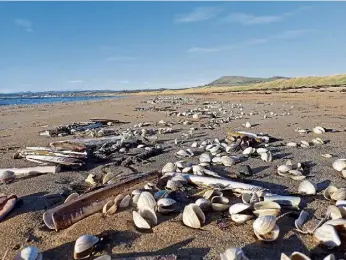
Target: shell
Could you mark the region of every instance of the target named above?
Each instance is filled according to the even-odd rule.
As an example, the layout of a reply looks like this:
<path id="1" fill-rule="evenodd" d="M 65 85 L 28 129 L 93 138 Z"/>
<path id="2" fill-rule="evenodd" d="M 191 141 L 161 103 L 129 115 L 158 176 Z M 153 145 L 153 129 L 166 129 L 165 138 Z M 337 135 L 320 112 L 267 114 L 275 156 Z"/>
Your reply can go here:
<path id="1" fill-rule="evenodd" d="M 162 172 L 163 174 L 166 173 L 174 172 L 176 169 L 176 165 L 170 162 L 165 165 L 164 166 L 162 169 Z"/>
<path id="2" fill-rule="evenodd" d="M 183 185 L 187 184 L 188 182 L 186 178 L 182 175 L 178 175 L 174 176 L 171 180 L 177 182 L 179 182 Z"/>
<path id="3" fill-rule="evenodd" d="M 182 149 L 180 150 L 177 152 L 176 151 L 176 156 L 179 157 L 191 157 L 191 154 L 186 151 Z"/>
<path id="4" fill-rule="evenodd" d="M 143 191 L 140 195 L 137 204 L 138 209 L 143 208 L 149 207 L 150 208 L 154 209 L 156 205 L 156 202 L 152 194 L 146 191 Z"/>
<path id="5" fill-rule="evenodd" d="M 133 219 L 135 226 L 139 229 L 151 229 L 151 226 L 150 225 L 147 221 L 147 220 L 142 217 L 138 212 L 134 211 L 133 212 Z"/>
<path id="6" fill-rule="evenodd" d="M 272 201 L 276 202 L 280 205 L 294 209 L 299 209 L 300 201 L 301 203 L 301 198 L 297 196 L 290 196 L 272 195 L 265 195 L 264 197 L 264 201 Z"/>
<path id="7" fill-rule="evenodd" d="M 30 246 L 23 248 L 14 258 L 14 260 L 42 260 L 42 254 L 38 248 L 31 246 Z"/>
<path id="8" fill-rule="evenodd" d="M 107 184 L 108 182 L 109 181 L 116 176 L 113 175 L 115 174 L 108 172 L 110 173 L 105 174 L 102 180 L 103 185 L 104 184 Z"/>
<path id="9" fill-rule="evenodd" d="M 346 159 L 337 159 L 337 160 L 333 162 L 332 166 L 335 170 L 340 172 L 345 169 L 346 169 Z"/>
<path id="10" fill-rule="evenodd" d="M 308 212 L 307 212 L 303 210 L 300 213 L 299 217 L 295 221 L 295 226 L 298 231 L 302 233 L 307 234 L 308 232 L 303 230 L 303 226 L 306 222 L 309 216 Z"/>
<path id="11" fill-rule="evenodd" d="M 327 158 L 331 158 L 334 156 L 331 154 L 321 154 L 322 157 Z"/>
<path id="12" fill-rule="evenodd" d="M 325 225 L 323 225 L 315 230 L 314 234 L 313 234 L 315 239 L 322 244 L 323 244 L 329 248 L 333 248 L 341 245 L 341 241 L 338 234 L 333 226 L 324 224 Z"/>
<path id="13" fill-rule="evenodd" d="M 322 134 L 326 132 L 326 131 L 323 127 L 319 126 L 317 126 L 313 128 L 313 132 L 316 134 Z"/>
<path id="14" fill-rule="evenodd" d="M 211 157 L 209 153 L 202 153 L 199 158 L 199 161 L 202 163 L 210 163 L 212 159 L 211 158 Z"/>
<path id="15" fill-rule="evenodd" d="M 328 200 L 331 200 L 331 195 L 337 191 L 338 189 L 338 188 L 332 185 L 331 185 L 327 187 L 323 192 L 324 197 Z"/>
<path id="16" fill-rule="evenodd" d="M 93 235 L 82 235 L 76 240 L 74 248 L 74 259 L 83 259 L 88 258 L 91 254 L 95 245 L 99 242 L 99 238 Z"/>
<path id="17" fill-rule="evenodd" d="M 339 200 L 346 200 L 346 188 L 341 188 L 339 189 L 333 193 L 331 195 L 331 199 L 336 201 Z"/>
<path id="18" fill-rule="evenodd" d="M 278 216 L 280 213 L 281 208 L 279 204 L 275 202 L 271 201 L 261 201 L 254 204 L 254 214 L 258 216 L 264 216 L 268 215 L 273 216 Z"/>
<path id="19" fill-rule="evenodd" d="M 273 160 L 272 153 L 269 151 L 265 153 L 262 153 L 260 154 L 261 158 L 262 161 L 267 162 L 271 162 Z"/>
<path id="20" fill-rule="evenodd" d="M 170 198 L 162 198 L 157 201 L 158 212 L 163 213 L 173 212 L 175 210 L 174 206 L 175 208 L 176 201 Z"/>
<path id="21" fill-rule="evenodd" d="M 242 212 L 251 208 L 251 206 L 243 203 L 238 203 L 234 204 L 230 206 L 229 211 L 230 215 L 237 214 Z"/>
<path id="22" fill-rule="evenodd" d="M 191 145 L 192 148 L 194 148 L 198 147 L 198 143 L 197 142 L 193 142 Z"/>
<path id="23" fill-rule="evenodd" d="M 232 214 L 231 217 L 232 221 L 236 222 L 234 223 L 242 224 L 253 218 L 253 215 L 241 214 Z"/>
<path id="24" fill-rule="evenodd" d="M 222 164 L 221 159 L 221 157 L 217 156 L 212 159 L 212 163 L 217 164 Z"/>
<path id="25" fill-rule="evenodd" d="M 282 252 L 281 259 L 282 260 L 287 260 L 285 259 L 290 260 L 312 260 L 309 257 L 302 253 L 298 252 L 293 252 L 290 256 L 290 257 L 287 256 L 283 253 Z"/>
<path id="26" fill-rule="evenodd" d="M 245 155 L 250 155 L 256 152 L 256 149 L 251 147 L 247 147 L 247 148 L 243 150 L 242 154 Z"/>
<path id="27" fill-rule="evenodd" d="M 71 194 L 65 199 L 64 203 L 66 203 L 70 201 L 74 200 L 79 197 L 79 194 L 77 193 L 73 193 Z"/>
<path id="28" fill-rule="evenodd" d="M 204 198 L 200 198 L 196 200 L 195 204 L 199 206 L 203 211 L 207 211 L 208 210 L 211 208 L 211 204 L 210 200 Z"/>
<path id="29" fill-rule="evenodd" d="M 0 173 L 0 183 L 9 183 L 13 181 L 16 177 L 15 173 L 11 171 L 6 170 L 1 172 Z"/>
<path id="30" fill-rule="evenodd" d="M 131 201 L 131 197 L 130 195 L 126 195 L 120 202 L 118 206 L 120 207 L 118 208 L 124 208 L 129 207 Z"/>
<path id="31" fill-rule="evenodd" d="M 225 251 L 225 252 L 220 254 L 220 256 L 221 260 L 249 260 L 245 255 L 242 249 L 238 248 L 230 248 Z"/>
<path id="32" fill-rule="evenodd" d="M 212 209 L 215 211 L 224 211 L 228 209 L 229 207 L 229 199 L 225 197 L 219 196 L 214 196 L 211 201 L 212 205 Z"/>
<path id="33" fill-rule="evenodd" d="M 186 206 L 185 207 L 183 213 L 183 223 L 187 226 L 189 227 L 198 229 L 199 228 L 205 223 L 205 216 L 203 212 L 199 206 L 193 203 Z"/>
<path id="34" fill-rule="evenodd" d="M 333 255 L 335 254 L 331 254 L 327 256 L 322 260 L 336 260 L 335 256 Z"/>
<path id="35" fill-rule="evenodd" d="M 293 168 L 287 165 L 279 165 L 277 169 L 278 173 L 286 173 L 288 172 Z"/>
<path id="36" fill-rule="evenodd" d="M 243 125 L 247 128 L 251 128 L 252 126 L 250 122 L 247 122 Z"/>
<path id="37" fill-rule="evenodd" d="M 104 256 L 100 256 L 94 259 L 95 260 L 111 260 L 111 256 L 107 255 L 102 255 Z"/>
<path id="38" fill-rule="evenodd" d="M 253 203 L 259 202 L 259 198 L 257 194 L 258 193 L 252 193 L 254 194 L 249 193 L 245 193 L 242 195 L 242 199 L 243 203 L 250 205 L 255 204 Z"/>
<path id="39" fill-rule="evenodd" d="M 188 173 L 192 171 L 192 167 L 188 166 L 189 167 L 186 167 L 182 169 L 182 173 Z"/>
<path id="40" fill-rule="evenodd" d="M 328 206 L 327 210 L 326 215 L 329 215 L 331 219 L 341 219 L 343 218 L 342 214 L 340 210 L 341 209 L 336 206 L 332 205 Z"/>
<path id="41" fill-rule="evenodd" d="M 211 190 L 208 190 L 204 193 L 203 198 L 208 199 L 206 200 L 210 200 L 213 198 L 211 197 L 218 196 L 223 196 L 223 193 L 219 190 L 209 189 Z"/>
<path id="42" fill-rule="evenodd" d="M 310 146 L 309 142 L 303 140 L 301 141 L 300 142 L 300 146 L 304 148 L 306 148 Z"/>
<path id="43" fill-rule="evenodd" d="M 319 144 L 317 145 L 321 144 L 324 144 L 324 141 L 320 138 L 314 138 L 316 139 L 312 139 L 312 142 L 315 144 Z"/>
<path id="44" fill-rule="evenodd" d="M 285 145 L 288 147 L 297 147 L 298 144 L 294 142 L 290 142 Z"/>
<path id="45" fill-rule="evenodd" d="M 168 180 L 166 185 L 166 189 L 173 190 L 178 190 L 182 188 L 183 188 L 183 184 L 181 182 L 177 181 L 170 179 L 172 180 Z"/>
<path id="46" fill-rule="evenodd" d="M 254 221 L 253 226 L 254 232 L 258 239 L 266 241 L 272 241 L 277 239 L 279 234 L 279 228 L 276 224 L 276 218 L 273 216 L 260 216 Z M 270 233 L 271 234 L 271 238 L 265 238 L 262 236 L 267 235 Z"/>
<path id="47" fill-rule="evenodd" d="M 221 160 L 221 163 L 225 166 L 232 166 L 236 164 L 236 161 L 232 158 L 228 156 L 222 156 L 220 162 Z"/>
<path id="48" fill-rule="evenodd" d="M 269 151 L 265 148 L 257 148 L 256 151 L 258 154 L 265 153 L 266 153 Z"/>
<path id="49" fill-rule="evenodd" d="M 103 214 L 107 214 L 110 209 L 114 204 L 114 201 L 111 200 L 106 203 L 105 204 L 103 207 L 102 212 Z"/>
<path id="50" fill-rule="evenodd" d="M 89 174 L 85 180 L 85 182 L 86 182 L 92 186 L 95 186 L 97 184 L 94 179 L 96 176 L 95 174 Z"/>
<path id="51" fill-rule="evenodd" d="M 298 193 L 300 194 L 311 195 L 315 195 L 316 193 L 316 186 L 314 184 L 307 180 L 305 180 L 301 182 L 298 188 Z"/>
<path id="52" fill-rule="evenodd" d="M 176 166 L 176 167 L 181 169 L 184 168 L 184 163 L 183 165 L 184 161 L 178 161 L 173 164 Z M 170 172 L 175 172 L 173 171 L 172 171 Z"/>

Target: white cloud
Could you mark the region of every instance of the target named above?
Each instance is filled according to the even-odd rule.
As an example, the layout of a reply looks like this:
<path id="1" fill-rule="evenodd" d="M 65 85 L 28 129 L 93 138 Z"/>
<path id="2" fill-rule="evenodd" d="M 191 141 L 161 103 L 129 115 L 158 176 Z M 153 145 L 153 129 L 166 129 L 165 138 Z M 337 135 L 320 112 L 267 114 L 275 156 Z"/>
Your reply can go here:
<path id="1" fill-rule="evenodd" d="M 283 19 L 283 16 L 257 16 L 249 14 L 241 13 L 233 13 L 224 19 L 225 21 L 229 21 L 238 22 L 244 25 L 264 24 L 269 23 L 277 22 Z"/>
<path id="2" fill-rule="evenodd" d="M 306 29 L 302 29 L 300 30 L 291 30 L 285 31 L 275 36 L 274 37 L 274 38 L 283 39 L 293 39 L 301 37 L 309 33 L 315 31 L 313 30 Z"/>
<path id="3" fill-rule="evenodd" d="M 121 84 L 128 84 L 131 82 L 127 80 L 122 80 L 118 82 Z"/>
<path id="4" fill-rule="evenodd" d="M 216 16 L 222 11 L 222 9 L 215 7 L 198 7 L 188 13 L 182 14 L 177 14 L 175 17 L 174 21 L 177 23 L 190 23 L 208 20 L 215 17 Z"/>
<path id="5" fill-rule="evenodd" d="M 135 60 L 135 58 L 130 56 L 111 56 L 106 59 L 108 61 L 131 61 Z"/>
<path id="6" fill-rule="evenodd" d="M 85 82 L 82 80 L 69 80 L 68 83 L 75 84 L 79 84 Z"/>
<path id="7" fill-rule="evenodd" d="M 31 21 L 24 19 L 18 18 L 14 20 L 15 24 L 19 26 L 24 28 L 26 32 L 32 32 L 33 30 L 33 26 Z"/>

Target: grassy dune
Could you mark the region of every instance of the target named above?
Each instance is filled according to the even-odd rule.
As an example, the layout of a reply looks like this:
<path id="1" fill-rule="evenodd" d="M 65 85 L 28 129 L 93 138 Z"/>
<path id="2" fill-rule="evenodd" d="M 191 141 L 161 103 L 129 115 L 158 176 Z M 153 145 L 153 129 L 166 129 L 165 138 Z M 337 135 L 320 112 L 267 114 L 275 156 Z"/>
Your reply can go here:
<path id="1" fill-rule="evenodd" d="M 335 75 L 319 77 L 300 77 L 288 79 L 280 79 L 268 82 L 254 84 L 231 86 L 210 86 L 195 88 L 172 90 L 168 90 L 136 93 L 139 95 L 147 94 L 151 95 L 155 95 L 159 94 L 163 95 L 178 94 L 193 94 L 214 93 L 237 92 L 243 91 L 272 90 L 285 90 L 289 89 L 310 88 L 318 88 L 332 86 L 339 86 L 346 85 L 346 74 L 342 74 L 338 75 Z"/>

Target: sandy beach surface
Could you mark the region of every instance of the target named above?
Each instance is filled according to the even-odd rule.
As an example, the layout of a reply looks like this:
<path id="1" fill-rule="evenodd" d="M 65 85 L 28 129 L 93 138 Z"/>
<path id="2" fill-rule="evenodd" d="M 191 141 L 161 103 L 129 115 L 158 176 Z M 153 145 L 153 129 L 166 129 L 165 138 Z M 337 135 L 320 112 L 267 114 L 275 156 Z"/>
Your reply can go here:
<path id="1" fill-rule="evenodd" d="M 227 213 L 207 213 L 205 225 L 198 231 L 182 225 L 181 214 L 177 213 L 165 216 L 158 215 L 159 222 L 150 233 L 139 233 L 130 224 L 132 217 L 132 209 L 128 209 L 107 217 L 97 213 L 80 221 L 68 228 L 57 232 L 47 229 L 42 220 L 42 215 L 47 209 L 54 206 L 54 195 L 70 193 L 91 173 L 101 175 L 101 165 L 80 171 L 65 171 L 55 174 L 48 174 L 0 185 L 0 193 L 15 194 L 20 198 L 20 203 L 0 224 L 0 258 L 7 252 L 6 259 L 12 259 L 21 247 L 29 245 L 38 247 L 43 253 L 43 259 L 72 259 L 74 242 L 81 234 L 99 234 L 106 231 L 111 238 L 104 252 L 111 254 L 114 259 L 121 259 L 142 256 L 151 256 L 175 254 L 180 259 L 219 259 L 219 254 L 229 247 L 241 247 L 249 259 L 280 259 L 281 251 L 289 255 L 295 250 L 309 254 L 315 259 L 321 259 L 332 252 L 342 259 L 346 246 L 345 231 L 341 236 L 343 243 L 341 247 L 331 250 L 319 247 L 311 235 L 303 235 L 294 231 L 294 222 L 296 215 L 289 215 L 279 219 L 280 235 L 276 241 L 268 243 L 259 242 L 253 234 L 252 221 L 239 225 L 231 221 Z M 244 113 L 254 112 L 273 111 L 278 115 L 265 118 L 260 114 L 236 119 L 213 130 L 198 129 L 195 137 L 179 145 L 174 145 L 174 139 L 179 137 L 191 127 L 198 127 L 198 121 L 190 125 L 173 125 L 173 129 L 178 129 L 177 133 L 160 135 L 158 139 L 170 145 L 170 149 L 159 155 L 151 158 L 149 163 L 135 167 L 140 172 L 159 170 L 168 162 L 174 162 L 178 159 L 173 154 L 180 149 L 190 147 L 192 141 L 200 142 L 208 138 L 226 139 L 228 129 L 246 130 L 243 125 L 248 120 L 254 125 L 249 131 L 257 133 L 265 133 L 280 140 L 270 144 L 274 150 L 274 162 L 264 162 L 254 157 L 240 164 L 249 164 L 255 174 L 245 182 L 263 186 L 274 193 L 287 194 L 296 194 L 300 182 L 276 175 L 276 167 L 291 158 L 294 162 L 309 162 L 311 166 L 307 180 L 317 184 L 320 189 L 332 184 L 338 187 L 346 187 L 345 180 L 331 166 L 336 158 L 346 158 L 346 93 L 335 92 L 327 93 L 309 92 L 303 93 L 242 94 L 198 95 L 191 97 L 197 101 L 189 104 L 178 106 L 179 112 L 196 107 L 204 101 L 223 101 L 223 107 L 230 110 L 229 104 L 242 103 Z M 135 111 L 135 107 L 148 107 L 154 105 L 140 102 L 153 97 L 132 96 L 122 99 L 56 104 L 44 104 L 32 106 L 0 106 L 0 168 L 36 166 L 22 159 L 13 159 L 13 155 L 16 150 L 28 146 L 47 146 L 50 141 L 67 139 L 71 137 L 62 137 L 56 138 L 39 136 L 39 132 L 64 124 L 87 121 L 91 118 L 104 118 L 117 119 L 128 123 L 114 127 L 125 129 L 141 122 L 157 122 L 161 120 L 176 122 L 181 118 L 174 116 L 168 116 L 166 112 L 144 111 Z M 320 191 L 316 196 L 302 197 L 302 207 L 314 216 L 308 224 L 312 225 L 317 223 L 332 202 L 325 200 Z M 291 148 L 283 145 L 288 142 L 311 141 L 315 136 L 327 141 L 325 145 L 317 145 L 306 148 Z M 337 130 L 318 136 L 313 133 L 301 134 L 295 131 L 297 127 L 311 129 L 316 126 Z M 325 158 L 320 155 L 328 153 L 333 154 L 334 158 Z M 227 226 L 223 230 L 219 226 L 220 220 Z M 169 106 L 170 104 L 160 103 L 155 106 Z M 240 198 L 234 198 L 233 202 L 240 202 Z"/>

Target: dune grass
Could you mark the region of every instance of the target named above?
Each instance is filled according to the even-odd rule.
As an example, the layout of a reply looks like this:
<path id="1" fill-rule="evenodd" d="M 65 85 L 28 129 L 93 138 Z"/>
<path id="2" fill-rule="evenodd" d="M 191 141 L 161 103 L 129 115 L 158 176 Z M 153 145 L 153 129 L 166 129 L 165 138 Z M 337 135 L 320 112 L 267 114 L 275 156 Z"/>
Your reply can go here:
<path id="1" fill-rule="evenodd" d="M 211 86 L 205 87 L 183 89 L 158 91 L 135 93 L 141 95 L 145 94 L 152 95 L 156 95 L 189 94 L 219 93 L 232 92 L 248 91 L 281 90 L 293 89 L 306 88 L 317 88 L 335 86 L 339 86 L 346 85 L 346 74 L 338 74 L 340 75 L 335 75 L 319 77 L 314 76 L 306 77 L 300 77 L 288 79 L 280 79 L 268 82 L 237 86 L 219 86 L 215 87 Z"/>

